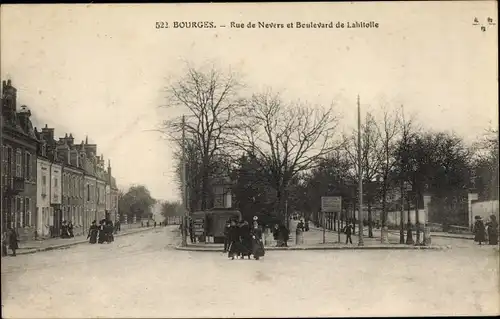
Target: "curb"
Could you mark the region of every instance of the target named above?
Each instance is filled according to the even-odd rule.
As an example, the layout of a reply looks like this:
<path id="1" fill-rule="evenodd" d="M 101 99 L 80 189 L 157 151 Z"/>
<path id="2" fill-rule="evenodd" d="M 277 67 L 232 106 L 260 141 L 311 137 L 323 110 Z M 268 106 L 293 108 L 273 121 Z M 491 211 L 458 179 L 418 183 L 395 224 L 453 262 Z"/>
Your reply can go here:
<path id="1" fill-rule="evenodd" d="M 384 246 L 374 245 L 372 246 L 330 246 L 294 247 L 268 247 L 264 249 L 267 251 L 288 251 L 325 250 L 442 250 L 452 248 L 448 246 L 410 246 L 404 245 Z M 176 246 L 175 249 L 182 251 L 207 252 L 224 252 L 222 248 L 215 248 L 189 247 Z"/>
<path id="2" fill-rule="evenodd" d="M 48 251 L 66 248 L 69 247 L 86 243 L 88 243 L 88 242 L 87 238 L 86 240 L 82 240 L 74 242 L 63 244 L 52 246 L 45 247 L 41 248 L 32 248 L 26 251 L 18 250 L 16 255 L 23 255 L 32 254 L 40 252 Z M 132 232 L 117 234 L 113 237 L 119 237 L 131 235 L 140 233 L 155 229 L 156 228 L 149 228 L 141 230 Z"/>
<path id="3" fill-rule="evenodd" d="M 469 240 L 473 240 L 474 238 L 464 236 L 454 235 L 445 235 L 435 234 L 431 232 L 431 238 L 434 237 L 445 238 L 460 239 Z M 320 231 L 321 231 L 322 233 L 323 229 L 314 227 L 310 227 L 311 230 Z M 326 232 L 336 233 L 339 231 L 335 231 L 326 229 Z M 399 235 L 399 232 L 388 231 L 390 233 Z M 365 236 L 363 236 L 367 238 L 369 237 Z"/>

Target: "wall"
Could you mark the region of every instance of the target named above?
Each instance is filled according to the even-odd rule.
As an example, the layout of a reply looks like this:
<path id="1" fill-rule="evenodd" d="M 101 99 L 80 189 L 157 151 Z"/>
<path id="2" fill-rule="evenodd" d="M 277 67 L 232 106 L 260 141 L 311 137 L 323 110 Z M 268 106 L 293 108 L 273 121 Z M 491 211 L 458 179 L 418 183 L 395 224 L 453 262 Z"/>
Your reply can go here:
<path id="1" fill-rule="evenodd" d="M 51 166 L 49 161 L 42 158 L 37 158 L 37 205 L 36 210 L 37 214 L 37 221 L 36 223 L 38 236 L 43 237 L 49 237 L 49 225 L 51 225 L 50 216 L 50 180 L 51 176 L 50 172 Z"/>
<path id="2" fill-rule="evenodd" d="M 49 202 L 53 205 L 60 205 L 62 202 L 62 169 L 61 165 L 53 164 L 51 170 L 51 187 L 50 194 L 51 202 Z"/>
<path id="3" fill-rule="evenodd" d="M 494 201 L 473 202 L 471 206 L 472 206 L 472 215 L 474 216 L 478 215 L 480 216 L 485 220 L 489 219 L 490 215 L 494 214 L 497 218 L 498 221 L 499 219 L 499 201 L 497 200 L 492 200 Z"/>

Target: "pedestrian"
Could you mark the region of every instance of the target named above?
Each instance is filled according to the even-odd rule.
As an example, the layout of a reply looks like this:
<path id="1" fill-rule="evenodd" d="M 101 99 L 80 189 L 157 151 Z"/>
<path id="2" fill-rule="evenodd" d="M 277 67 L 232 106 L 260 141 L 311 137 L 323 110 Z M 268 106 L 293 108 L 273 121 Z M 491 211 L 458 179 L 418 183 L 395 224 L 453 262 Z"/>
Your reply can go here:
<path id="1" fill-rule="evenodd" d="M 18 242 L 19 241 L 18 236 L 16 231 L 9 226 L 8 227 L 7 236 L 9 248 L 12 250 L 12 256 L 16 256 L 16 251 L 19 247 Z"/>
<path id="2" fill-rule="evenodd" d="M 282 244 L 280 242 L 279 231 L 280 233 L 279 225 L 277 224 L 275 224 L 273 230 L 273 238 L 276 242 L 276 246 L 278 247 Z"/>
<path id="3" fill-rule="evenodd" d="M 68 225 L 66 221 L 64 220 L 63 219 L 61 226 L 61 238 L 69 238 Z"/>
<path id="4" fill-rule="evenodd" d="M 98 243 L 101 244 L 102 244 L 107 241 L 106 235 L 107 236 L 106 232 L 105 221 L 103 220 L 101 220 L 99 224 L 98 231 Z"/>
<path id="5" fill-rule="evenodd" d="M 109 243 L 114 242 L 114 236 L 113 232 L 114 226 L 112 221 L 111 220 L 107 220 L 107 242 Z"/>
<path id="6" fill-rule="evenodd" d="M 257 221 L 255 220 L 254 219 L 253 226 L 253 227 L 251 231 L 252 245 L 252 253 L 255 259 L 258 260 L 263 256 L 265 255 L 264 245 L 262 241 L 262 236 L 263 232 L 261 227 L 259 226 Z"/>
<path id="7" fill-rule="evenodd" d="M 154 228 L 156 228 L 157 224 L 156 220 L 155 222 L 154 220 Z"/>
<path id="8" fill-rule="evenodd" d="M 351 245 L 352 243 L 352 237 L 351 237 L 353 230 L 354 226 L 353 226 L 352 222 L 348 223 L 344 228 L 344 232 L 346 235 L 346 244 L 350 243 Z"/>
<path id="9" fill-rule="evenodd" d="M 488 241 L 490 245 L 498 245 L 498 224 L 497 219 L 495 215 L 490 215 L 490 220 L 487 224 Z"/>
<path id="10" fill-rule="evenodd" d="M 73 229 L 73 225 L 71 221 L 68 224 L 68 234 L 69 238 L 73 238 L 74 236 Z"/>
<path id="11" fill-rule="evenodd" d="M 247 221 L 243 220 L 240 225 L 240 230 L 241 252 L 241 257 L 243 260 L 245 256 L 247 256 L 249 260 L 251 258 L 252 246 L 252 241 L 250 231 L 250 227 Z"/>
<path id="12" fill-rule="evenodd" d="M 90 244 L 94 244 L 97 242 L 97 238 L 99 230 L 98 226 L 96 225 L 96 221 L 94 220 L 91 225 L 89 229 L 87 239 L 91 239 L 89 241 Z"/>
<path id="13" fill-rule="evenodd" d="M 230 244 L 229 237 L 229 232 L 231 225 L 229 221 L 226 221 L 226 222 L 223 233 L 224 235 L 224 252 L 225 254 L 228 250 Z"/>
<path id="14" fill-rule="evenodd" d="M 196 241 L 194 230 L 194 221 L 190 218 L 188 227 L 190 239 L 191 243 L 195 243 Z"/>
<path id="15" fill-rule="evenodd" d="M 289 239 L 289 230 L 284 223 L 281 223 L 280 227 L 279 228 L 279 237 L 281 244 L 281 246 L 285 247 L 289 247 L 287 245 L 287 243 Z"/>
<path id="16" fill-rule="evenodd" d="M 228 258 L 230 258 L 234 260 L 236 255 L 239 255 L 240 251 L 240 245 L 239 231 L 239 227 L 234 220 L 231 220 L 228 236 L 230 242 L 228 250 Z"/>
<path id="17" fill-rule="evenodd" d="M 474 235 L 475 233 L 474 241 L 479 243 L 479 245 L 482 245 L 482 242 L 486 242 L 486 235 L 485 226 L 480 216 L 475 216 L 475 219 L 476 221 L 474 225 Z"/>
<path id="18" fill-rule="evenodd" d="M 8 233 L 7 231 L 3 231 L 2 233 L 1 240 L 2 252 L 1 256 L 7 256 L 8 254 Z"/>

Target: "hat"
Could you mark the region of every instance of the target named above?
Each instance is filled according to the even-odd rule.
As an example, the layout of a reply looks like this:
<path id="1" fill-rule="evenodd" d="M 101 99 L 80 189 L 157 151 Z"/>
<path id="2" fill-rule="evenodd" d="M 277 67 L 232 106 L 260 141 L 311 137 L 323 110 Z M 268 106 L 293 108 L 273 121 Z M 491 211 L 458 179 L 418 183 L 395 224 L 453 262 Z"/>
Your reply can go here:
<path id="1" fill-rule="evenodd" d="M 253 218 L 254 221 L 257 221 L 258 219 L 257 215 L 256 217 L 255 215 Z"/>

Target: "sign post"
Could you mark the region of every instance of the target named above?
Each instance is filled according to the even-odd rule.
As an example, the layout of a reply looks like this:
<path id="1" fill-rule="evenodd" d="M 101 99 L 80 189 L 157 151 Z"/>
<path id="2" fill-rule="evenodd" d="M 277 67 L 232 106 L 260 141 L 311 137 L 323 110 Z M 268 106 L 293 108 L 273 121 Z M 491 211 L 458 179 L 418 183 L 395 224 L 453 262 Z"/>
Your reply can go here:
<path id="1" fill-rule="evenodd" d="M 340 213 L 341 211 L 342 204 L 342 200 L 341 196 L 322 196 L 321 199 L 321 208 L 323 216 L 323 244 L 325 244 L 326 240 L 326 228 L 325 221 L 326 223 L 325 213 Z M 339 235 L 340 237 L 340 232 Z"/>

